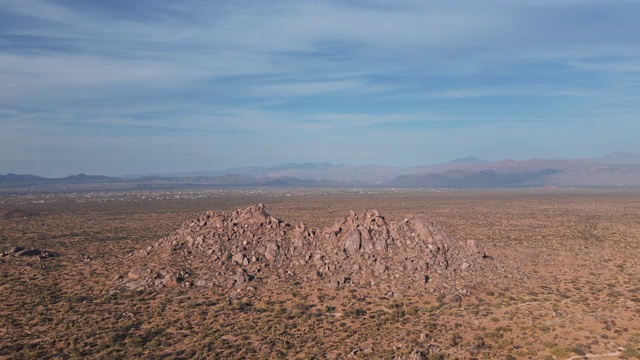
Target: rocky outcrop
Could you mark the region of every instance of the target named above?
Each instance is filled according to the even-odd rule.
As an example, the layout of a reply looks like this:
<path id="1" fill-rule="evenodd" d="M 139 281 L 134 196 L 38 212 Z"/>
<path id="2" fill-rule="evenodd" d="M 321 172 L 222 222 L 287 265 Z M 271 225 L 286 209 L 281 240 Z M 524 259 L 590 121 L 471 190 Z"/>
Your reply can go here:
<path id="1" fill-rule="evenodd" d="M 434 291 L 453 292 L 465 290 L 468 285 L 495 275 L 495 264 L 486 256 L 482 247 L 474 240 L 459 242 L 423 216 L 410 216 L 400 221 L 388 221 L 375 209 L 359 215 L 351 211 L 349 215 L 335 220 L 332 226 L 322 230 L 309 228 L 304 224 L 292 226 L 268 214 L 260 204 L 228 213 L 209 211 L 183 225 L 172 234 L 129 256 L 128 261 L 132 266 L 116 282 L 120 288 L 135 289 L 174 287 L 214 288 L 232 290 L 239 288 L 255 289 L 288 280 L 300 282 L 314 282 L 333 288 L 340 286 L 368 287 L 379 286 L 394 292 L 415 291 Z"/>
<path id="2" fill-rule="evenodd" d="M 57 254 L 51 251 L 47 250 L 43 250 L 26 248 L 19 246 L 15 246 L 10 249 L 6 251 L 0 253 L 0 257 L 19 257 L 36 258 L 40 260 L 57 256 Z"/>

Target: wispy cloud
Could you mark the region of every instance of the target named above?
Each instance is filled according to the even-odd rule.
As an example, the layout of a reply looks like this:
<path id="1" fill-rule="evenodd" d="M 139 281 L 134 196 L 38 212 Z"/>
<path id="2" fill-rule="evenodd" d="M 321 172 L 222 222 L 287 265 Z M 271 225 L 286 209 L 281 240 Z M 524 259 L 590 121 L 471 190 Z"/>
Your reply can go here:
<path id="1" fill-rule="evenodd" d="M 272 84 L 259 86 L 257 93 L 264 96 L 280 96 L 284 95 L 288 96 L 305 95 L 317 94 L 352 89 L 362 87 L 366 84 L 364 82 L 352 80 L 347 80 L 343 81 L 325 81 L 319 82 L 315 81 L 309 82 L 287 83 L 281 84 Z"/>
<path id="2" fill-rule="evenodd" d="M 640 57 L 633 59 L 621 59 L 617 58 L 612 60 L 596 61 L 572 61 L 567 64 L 578 69 L 599 72 L 629 73 L 640 73 Z"/>
<path id="3" fill-rule="evenodd" d="M 443 99 L 467 99 L 472 98 L 495 97 L 533 96 L 556 97 L 586 97 L 593 96 L 594 92 L 587 89 L 577 89 L 563 88 L 559 89 L 552 86 L 500 86 L 496 87 L 488 87 L 464 88 L 427 93 L 422 95 L 426 98 Z"/>
<path id="4" fill-rule="evenodd" d="M 577 139 L 564 145 L 556 140 L 554 148 L 590 143 L 592 132 L 575 132 L 577 122 L 587 124 L 602 134 L 597 142 L 602 150 L 635 150 L 623 127 L 605 127 L 596 116 L 626 124 L 638 108 L 640 43 L 639 1 L 560 0 L 556 1 L 461 0 L 451 1 L 346 2 L 338 1 L 260 2 L 148 1 L 112 2 L 4 0 L 0 14 L 0 137 L 3 141 L 0 170 L 15 171 L 18 163 L 27 172 L 36 172 L 44 162 L 60 165 L 59 175 L 74 170 L 68 167 L 79 145 L 97 144 L 91 155 L 108 160 L 111 149 L 136 151 L 171 171 L 173 159 L 192 169 L 225 167 L 228 159 L 246 164 L 258 161 L 285 162 L 300 159 L 340 162 L 366 162 L 367 153 L 379 160 L 421 163 L 446 159 L 413 156 L 417 152 L 454 157 L 487 148 L 484 157 L 499 157 L 498 153 L 527 152 L 530 158 L 550 149 L 538 139 L 521 148 L 510 144 L 528 144 L 530 131 L 546 125 L 546 132 Z M 124 157 L 121 172 L 133 172 L 143 161 Z M 366 142 L 392 143 L 372 152 Z M 42 160 L 34 155 L 33 141 L 39 141 Z M 202 151 L 202 143 L 215 143 L 216 151 Z M 498 141 L 492 133 L 513 138 L 513 142 Z M 440 147 L 422 144 L 424 137 Z M 45 156 L 47 147 L 57 149 Z M 370 149 L 359 153 L 356 146 Z M 61 154 L 57 161 L 49 154 Z"/>

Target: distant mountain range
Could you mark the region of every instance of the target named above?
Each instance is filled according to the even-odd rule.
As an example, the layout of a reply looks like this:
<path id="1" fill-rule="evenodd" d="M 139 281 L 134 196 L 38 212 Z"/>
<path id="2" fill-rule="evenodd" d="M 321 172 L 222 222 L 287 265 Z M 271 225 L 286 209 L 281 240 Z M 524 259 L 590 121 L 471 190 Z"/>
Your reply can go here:
<path id="1" fill-rule="evenodd" d="M 407 168 L 388 166 L 362 165 L 335 165 L 325 162 L 323 163 L 304 163 L 300 164 L 292 163 L 284 164 L 271 167 L 263 167 L 255 166 L 235 168 L 229 168 L 218 171 L 210 171 L 155 174 L 162 177 L 213 177 L 226 176 L 230 174 L 256 179 L 257 178 L 295 178 L 307 180 L 325 180 L 349 183 L 350 182 L 363 182 L 371 184 L 377 184 L 382 183 L 411 170 Z"/>
<path id="2" fill-rule="evenodd" d="M 33 175 L 18 175 L 14 174 L 0 175 L 0 189 L 76 190 L 125 189 L 145 189 L 183 187 L 238 186 L 344 187 L 349 186 L 428 188 L 485 188 L 553 186 L 570 187 L 640 187 L 640 153 L 616 153 L 589 159 L 555 160 L 537 158 L 524 161 L 506 160 L 492 162 L 472 157 L 431 165 L 411 167 L 378 166 L 374 165 L 334 165 L 327 163 L 284 164 L 272 167 L 261 167 L 257 166 L 230 168 L 220 171 L 157 174 L 133 177 L 111 177 L 80 174 L 61 178 L 46 178 Z"/>

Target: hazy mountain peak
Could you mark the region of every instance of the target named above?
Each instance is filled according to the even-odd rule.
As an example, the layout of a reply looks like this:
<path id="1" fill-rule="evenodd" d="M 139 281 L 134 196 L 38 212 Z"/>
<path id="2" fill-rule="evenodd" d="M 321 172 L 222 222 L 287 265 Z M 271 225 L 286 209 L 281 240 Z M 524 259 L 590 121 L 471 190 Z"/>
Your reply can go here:
<path id="1" fill-rule="evenodd" d="M 594 162 L 600 163 L 613 164 L 640 164 L 640 153 L 620 152 L 617 151 L 612 153 L 602 156 L 589 159 Z"/>
<path id="2" fill-rule="evenodd" d="M 446 162 L 446 164 L 480 164 L 489 163 L 490 161 L 485 160 L 470 156 L 468 157 L 456 159 Z"/>
<path id="3" fill-rule="evenodd" d="M 278 165 L 268 168 L 268 170 L 297 170 L 318 169 L 328 168 L 335 166 L 328 162 L 319 163 L 313 162 L 306 162 L 304 163 L 289 163 Z"/>

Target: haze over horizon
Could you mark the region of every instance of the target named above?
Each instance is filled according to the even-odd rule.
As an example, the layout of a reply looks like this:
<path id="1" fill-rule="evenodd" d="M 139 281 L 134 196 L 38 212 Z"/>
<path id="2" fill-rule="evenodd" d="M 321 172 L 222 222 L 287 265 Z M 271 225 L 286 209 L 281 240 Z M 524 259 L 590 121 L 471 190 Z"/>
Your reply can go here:
<path id="1" fill-rule="evenodd" d="M 110 175 L 202 171 L 254 165 L 269 166 L 294 162 L 319 162 L 405 166 L 432 164 L 470 156 L 488 160 L 544 158 L 587 158 L 619 151 L 640 153 L 640 21 L 640 1 L 543 0 L 539 1 L 369 1 L 230 2 L 78 1 L 0 0 L 0 173 L 25 173 L 53 177 L 81 173 Z"/>

